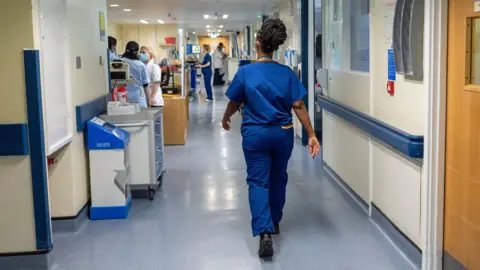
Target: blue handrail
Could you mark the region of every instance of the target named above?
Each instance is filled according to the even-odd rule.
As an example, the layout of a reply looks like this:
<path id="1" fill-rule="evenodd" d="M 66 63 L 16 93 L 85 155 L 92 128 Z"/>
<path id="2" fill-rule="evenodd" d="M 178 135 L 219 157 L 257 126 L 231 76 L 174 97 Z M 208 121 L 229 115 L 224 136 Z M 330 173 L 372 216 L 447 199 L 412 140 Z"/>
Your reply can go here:
<path id="1" fill-rule="evenodd" d="M 321 107 L 322 108 L 334 114 L 357 127 L 373 137 L 379 140 L 411 158 L 423 158 L 424 138 L 423 136 L 412 135 L 378 120 L 374 118 L 337 102 L 324 96 L 318 96 L 318 102 Z"/>

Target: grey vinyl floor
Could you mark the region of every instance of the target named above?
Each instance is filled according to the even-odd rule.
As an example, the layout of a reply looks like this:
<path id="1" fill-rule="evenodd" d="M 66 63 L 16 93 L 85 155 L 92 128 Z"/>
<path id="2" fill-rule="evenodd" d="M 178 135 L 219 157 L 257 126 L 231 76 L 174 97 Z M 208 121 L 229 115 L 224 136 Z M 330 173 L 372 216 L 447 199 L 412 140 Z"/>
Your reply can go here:
<path id="1" fill-rule="evenodd" d="M 284 219 L 281 225 L 281 235 L 274 237 L 276 254 L 272 260 L 264 261 L 257 257 L 258 240 L 251 236 L 245 167 L 241 145 L 241 136 L 239 131 L 241 120 L 238 115 L 233 118 L 233 130 L 227 133 L 221 129 L 221 119 L 227 101 L 222 87 L 215 90 L 215 103 L 205 104 L 202 98 L 192 103 L 187 146 L 167 147 L 165 153 L 167 172 L 164 179 L 164 184 L 154 200 L 134 199 L 129 218 L 124 220 L 86 222 L 79 232 L 74 234 L 56 234 L 52 253 L 55 259 L 54 269 L 125 270 L 155 270 L 159 269 L 198 270 L 318 270 L 344 270 L 353 269 L 404 270 L 413 268 L 389 242 L 360 208 L 349 202 L 337 187 L 328 179 L 319 159 L 313 161 L 301 145 L 296 145 L 289 166 L 290 179 Z"/>

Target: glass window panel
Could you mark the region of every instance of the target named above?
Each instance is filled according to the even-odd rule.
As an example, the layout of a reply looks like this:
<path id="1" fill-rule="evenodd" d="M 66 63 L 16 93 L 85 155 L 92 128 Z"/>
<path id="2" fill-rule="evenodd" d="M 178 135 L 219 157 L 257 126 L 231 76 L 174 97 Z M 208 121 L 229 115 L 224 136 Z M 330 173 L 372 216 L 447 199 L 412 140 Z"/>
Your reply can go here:
<path id="1" fill-rule="evenodd" d="M 369 25 L 370 27 L 368 0 L 350 0 L 350 69 L 356 71 L 365 72 L 369 72 L 369 59 L 370 55 L 369 48 Z"/>

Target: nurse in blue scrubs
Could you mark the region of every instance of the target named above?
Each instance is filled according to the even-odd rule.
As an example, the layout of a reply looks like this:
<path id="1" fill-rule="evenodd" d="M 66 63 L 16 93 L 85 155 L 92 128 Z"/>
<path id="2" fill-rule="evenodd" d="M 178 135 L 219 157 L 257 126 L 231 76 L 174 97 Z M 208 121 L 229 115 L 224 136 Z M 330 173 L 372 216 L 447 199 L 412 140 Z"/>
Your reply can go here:
<path id="1" fill-rule="evenodd" d="M 292 119 L 292 108 L 308 133 L 308 148 L 312 158 L 316 157 L 320 150 L 320 145 L 311 124 L 309 116 L 302 99 L 307 93 L 303 86 L 292 69 L 272 60 L 273 53 L 287 40 L 287 30 L 283 22 L 278 19 L 270 19 L 265 21 L 257 35 L 256 48 L 259 56 L 257 62 L 240 68 L 226 93 L 229 100 L 222 123 L 224 129 L 230 130 L 230 118 L 238 109 L 240 105 L 244 103 L 244 118 L 241 130 L 243 138 L 242 144 L 247 167 L 247 182 L 249 186 L 249 199 L 252 218 L 251 226 L 254 237 L 260 236 L 259 257 L 273 257 L 273 243 L 271 235 L 279 233 L 279 225 L 282 219 L 285 202 L 287 181 L 288 181 L 287 168 L 294 144 L 294 133 Z"/>
<path id="2" fill-rule="evenodd" d="M 141 108 L 146 108 L 148 103 L 147 104 L 147 99 L 148 87 L 150 82 L 147 71 L 146 65 L 142 61 L 147 60 L 148 56 L 143 54 L 141 56 L 139 53 L 140 48 L 138 43 L 134 41 L 131 41 L 127 43 L 125 51 L 121 60 L 129 64 L 130 75 L 134 78 L 136 82 L 132 84 L 127 85 L 128 102 L 139 103 Z"/>
<path id="3" fill-rule="evenodd" d="M 206 97 L 206 102 L 212 102 L 213 100 L 212 79 L 212 58 L 210 54 L 210 46 L 204 43 L 203 48 L 204 58 L 202 64 L 197 66 L 197 68 L 201 68 L 204 79 L 204 82 L 206 90 L 207 98 Z"/>

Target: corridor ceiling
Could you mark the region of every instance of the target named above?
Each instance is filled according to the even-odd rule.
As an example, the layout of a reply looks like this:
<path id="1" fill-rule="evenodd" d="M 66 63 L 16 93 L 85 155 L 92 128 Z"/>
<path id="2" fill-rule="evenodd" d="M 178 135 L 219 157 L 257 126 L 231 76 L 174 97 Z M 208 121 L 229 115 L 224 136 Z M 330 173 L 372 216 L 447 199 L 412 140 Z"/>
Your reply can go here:
<path id="1" fill-rule="evenodd" d="M 108 6 L 108 19 L 113 22 L 120 23 L 139 24 L 140 20 L 144 20 L 151 24 L 158 24 L 158 20 L 162 20 L 166 23 L 177 23 L 187 31 L 195 31 L 201 33 L 206 33 L 206 25 L 223 25 L 225 30 L 239 30 L 262 15 L 276 9 L 280 4 L 290 0 L 107 0 Z M 218 19 L 204 19 L 204 15 L 214 16 L 217 13 Z M 222 18 L 222 14 L 229 14 L 227 19 Z M 118 5 L 118 7 L 113 7 L 110 5 Z M 124 9 L 129 9 L 132 11 L 124 11 Z"/>

